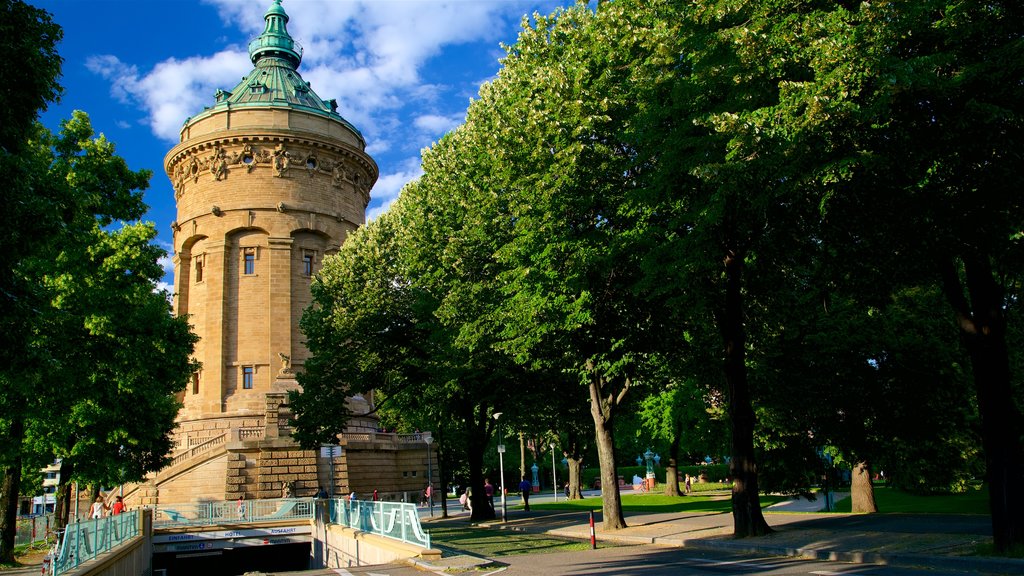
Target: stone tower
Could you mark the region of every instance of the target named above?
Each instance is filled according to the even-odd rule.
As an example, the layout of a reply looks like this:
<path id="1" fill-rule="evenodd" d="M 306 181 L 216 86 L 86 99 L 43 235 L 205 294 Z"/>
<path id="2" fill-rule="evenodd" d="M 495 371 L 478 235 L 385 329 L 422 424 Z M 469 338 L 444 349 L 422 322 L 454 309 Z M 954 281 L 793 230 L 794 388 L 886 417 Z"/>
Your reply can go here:
<path id="1" fill-rule="evenodd" d="M 310 495 L 327 486 L 332 493 L 379 489 L 383 496 L 422 489 L 427 464 L 421 437 L 378 434 L 372 415 L 351 420 L 347 434 L 338 439 L 343 450 L 300 450 L 290 437 L 285 393 L 298 387 L 295 376 L 309 356 L 298 324 L 303 311 L 311 302 L 310 283 L 325 258 L 338 250 L 348 234 L 364 223 L 370 190 L 379 173 L 359 131 L 339 114 L 335 100 L 322 100 L 298 72 L 303 49 L 287 32 L 288 17 L 279 0 L 274 0 L 265 14 L 265 30 L 248 45 L 253 68 L 231 91 L 217 90 L 214 103 L 184 123 L 180 142 L 165 155 L 165 169 L 174 187 L 178 215 L 174 224 L 175 312 L 188 316 L 199 339 L 194 355 L 203 365 L 183 394 L 171 465 L 125 492 L 126 501 L 136 504 Z M 368 413 L 373 398 L 351 398 L 353 413 Z"/>
<path id="2" fill-rule="evenodd" d="M 278 0 L 265 13 L 266 30 L 248 45 L 254 68 L 232 91 L 217 91 L 215 103 L 184 123 L 180 143 L 165 156 L 165 169 L 174 186 L 178 215 L 174 225 L 176 313 L 189 315 L 200 340 L 195 353 L 203 366 L 184 396 L 183 429 L 189 421 L 263 413 L 267 394 L 296 388 L 294 374 L 308 356 L 297 324 L 304 308 L 310 304 L 310 281 L 325 256 L 337 251 L 347 235 L 363 223 L 370 188 L 379 175 L 375 162 L 365 152 L 365 142 L 359 131 L 337 112 L 337 102 L 322 100 L 297 73 L 303 51 L 285 30 L 288 17 Z"/>

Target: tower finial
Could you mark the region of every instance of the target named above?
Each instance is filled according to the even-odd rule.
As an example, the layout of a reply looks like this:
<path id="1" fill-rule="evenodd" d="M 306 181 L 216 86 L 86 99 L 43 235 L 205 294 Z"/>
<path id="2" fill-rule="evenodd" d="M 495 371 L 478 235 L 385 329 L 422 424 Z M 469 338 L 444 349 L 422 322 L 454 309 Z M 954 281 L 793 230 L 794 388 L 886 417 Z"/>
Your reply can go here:
<path id="1" fill-rule="evenodd" d="M 282 5 L 280 0 L 274 0 L 264 15 L 266 23 L 264 32 L 249 44 L 249 52 L 251 61 L 255 64 L 262 58 L 270 56 L 282 58 L 291 63 L 293 68 L 297 68 L 301 62 L 302 48 L 288 33 L 286 27 L 289 18 Z"/>

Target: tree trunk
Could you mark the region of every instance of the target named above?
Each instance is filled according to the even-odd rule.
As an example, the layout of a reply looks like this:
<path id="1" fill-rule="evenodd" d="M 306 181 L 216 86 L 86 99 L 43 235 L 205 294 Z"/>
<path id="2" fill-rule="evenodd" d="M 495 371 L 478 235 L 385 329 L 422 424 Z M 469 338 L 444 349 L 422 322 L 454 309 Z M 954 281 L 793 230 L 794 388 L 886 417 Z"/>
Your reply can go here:
<path id="1" fill-rule="evenodd" d="M 595 426 L 595 436 L 599 456 L 602 498 L 603 524 L 604 530 L 617 530 L 627 527 L 621 507 L 621 501 L 617 479 L 617 469 L 614 451 L 614 442 L 612 426 L 612 416 L 615 404 L 613 399 L 603 399 L 601 393 L 600 378 L 591 373 L 590 391 L 591 399 L 591 411 Z"/>
<path id="2" fill-rule="evenodd" d="M 21 454 L 21 446 L 24 435 L 24 421 L 19 417 L 15 417 L 10 424 L 10 432 L 9 441 L 15 446 L 12 451 L 15 455 L 8 466 L 2 468 L 3 478 L 0 484 L 0 563 L 12 564 L 14 560 L 14 551 L 17 528 L 17 512 L 20 489 L 22 459 Z"/>
<path id="3" fill-rule="evenodd" d="M 494 520 L 495 516 L 494 511 L 490 508 L 488 499 L 484 490 L 483 463 L 483 457 L 486 444 L 486 435 L 469 423 L 469 439 L 466 446 L 470 477 L 471 499 L 471 521 L 478 521 Z"/>
<path id="4" fill-rule="evenodd" d="M 582 459 L 567 457 L 569 492 L 568 498 L 571 500 L 578 500 L 583 498 L 581 482 Z"/>
<path id="5" fill-rule="evenodd" d="M 72 504 L 72 495 L 77 499 L 78 495 L 74 489 L 74 483 L 72 479 L 74 475 L 74 466 L 70 463 L 70 459 L 65 458 L 61 460 L 59 472 L 60 477 L 58 487 L 56 494 L 55 511 L 55 522 L 56 528 L 61 529 L 65 527 L 71 520 L 73 511 Z"/>
<path id="6" fill-rule="evenodd" d="M 1021 459 L 1022 452 L 1020 423 L 1022 418 L 1016 407 L 1012 391 L 1006 337 L 1006 320 L 1003 312 L 1004 298 L 1002 290 L 993 279 L 991 263 L 985 254 L 964 259 L 969 303 L 965 297 L 953 261 L 946 262 L 943 272 L 945 293 L 956 313 L 960 334 L 970 355 L 979 410 L 982 422 L 982 438 L 986 462 L 986 474 L 990 495 L 990 508 L 995 551 L 1003 554 L 1018 546 L 1024 546 L 1024 464 Z"/>
<path id="7" fill-rule="evenodd" d="M 526 444 L 523 432 L 519 432 L 518 437 L 519 437 L 520 451 L 519 479 L 526 477 L 526 468 L 525 464 L 526 460 Z M 513 483 L 518 485 L 518 479 Z"/>
<path id="8" fill-rule="evenodd" d="M 730 250 L 724 259 L 726 282 L 725 307 L 718 320 L 724 343 L 724 367 L 729 396 L 728 410 L 732 428 L 732 455 L 730 463 L 730 474 L 733 480 L 732 503 L 734 522 L 734 536 L 738 538 L 763 535 L 773 532 L 764 519 L 759 500 L 758 473 L 754 453 L 753 439 L 755 420 L 745 363 L 745 329 L 743 324 L 742 279 L 743 257 Z"/>
<path id="9" fill-rule="evenodd" d="M 666 483 L 664 491 L 664 495 L 677 497 L 682 495 L 679 489 L 678 460 L 678 453 L 681 440 L 682 427 L 681 424 L 675 427 L 675 432 L 670 445 L 669 450 L 666 467 Z"/>
<path id="10" fill-rule="evenodd" d="M 855 464 L 853 471 L 851 485 L 851 491 L 852 513 L 877 513 L 877 506 L 874 498 L 873 485 L 871 479 L 871 470 L 868 462 L 860 461 Z"/>
<path id="11" fill-rule="evenodd" d="M 448 484 L 446 478 L 448 478 L 446 462 L 446 458 L 442 457 L 442 451 L 440 438 L 437 438 L 438 442 L 437 455 L 437 459 L 439 479 L 439 484 L 441 496 L 440 500 L 441 514 L 441 518 L 448 518 L 447 500 L 450 486 Z M 440 435 L 435 433 L 435 437 Z M 447 449 L 443 452 L 447 453 Z"/>

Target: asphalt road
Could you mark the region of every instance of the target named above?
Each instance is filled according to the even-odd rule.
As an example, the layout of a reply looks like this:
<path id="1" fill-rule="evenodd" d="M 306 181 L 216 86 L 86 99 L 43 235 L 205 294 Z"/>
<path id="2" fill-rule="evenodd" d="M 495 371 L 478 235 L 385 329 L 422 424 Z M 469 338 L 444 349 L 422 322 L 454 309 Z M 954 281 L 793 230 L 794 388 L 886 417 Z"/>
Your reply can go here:
<path id="1" fill-rule="evenodd" d="M 492 566 L 473 570 L 473 576 L 599 576 L 603 575 L 628 576 L 678 576 L 682 575 L 711 576 L 761 574 L 780 576 L 838 576 L 843 575 L 878 576 L 965 576 L 964 572 L 935 569 L 912 569 L 884 566 L 803 560 L 795 558 L 746 555 L 719 551 L 675 549 L 645 545 L 608 547 L 595 550 L 522 555 L 502 557 Z M 288 573 L 288 576 L 424 576 L 424 569 L 410 566 L 393 564 Z M 436 572 L 441 575 L 452 576 L 448 573 Z"/>

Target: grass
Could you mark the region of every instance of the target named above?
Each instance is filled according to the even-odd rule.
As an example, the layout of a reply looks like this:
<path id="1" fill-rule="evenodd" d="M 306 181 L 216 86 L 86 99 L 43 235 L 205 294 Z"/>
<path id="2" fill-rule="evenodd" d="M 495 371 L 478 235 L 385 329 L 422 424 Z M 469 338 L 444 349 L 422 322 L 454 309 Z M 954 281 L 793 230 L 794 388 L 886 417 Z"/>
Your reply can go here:
<path id="1" fill-rule="evenodd" d="M 623 494 L 621 498 L 623 511 L 628 512 L 663 513 L 691 512 L 696 513 L 724 513 L 731 512 L 731 501 L 728 496 L 689 496 L 673 497 L 648 493 L 646 494 Z M 577 510 L 581 511 L 601 509 L 602 503 L 600 497 L 593 497 L 580 500 L 562 501 L 555 503 L 542 503 L 532 504 L 531 508 L 542 510 Z M 780 496 L 762 495 L 760 498 L 762 507 L 787 499 Z"/>
<path id="2" fill-rule="evenodd" d="M 432 543 L 477 555 L 490 558 L 523 554 L 531 554 L 551 552 L 585 550 L 590 548 L 589 542 L 559 538 L 541 534 L 475 527 L 463 524 L 433 524 L 430 529 Z"/>
<path id="3" fill-rule="evenodd" d="M 875 486 L 874 493 L 877 507 L 880 513 L 963 514 L 989 514 L 988 492 L 986 487 L 973 488 L 964 493 L 922 496 L 905 492 L 892 488 Z M 850 513 L 852 504 L 850 497 L 836 502 L 836 511 Z"/>
<path id="4" fill-rule="evenodd" d="M 0 572 L 10 570 L 21 568 L 36 564 L 48 553 L 50 546 L 52 546 L 52 541 L 41 541 L 30 544 L 17 545 L 14 550 L 15 560 L 15 564 L 0 563 Z"/>

